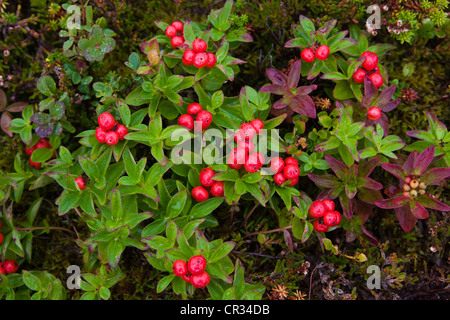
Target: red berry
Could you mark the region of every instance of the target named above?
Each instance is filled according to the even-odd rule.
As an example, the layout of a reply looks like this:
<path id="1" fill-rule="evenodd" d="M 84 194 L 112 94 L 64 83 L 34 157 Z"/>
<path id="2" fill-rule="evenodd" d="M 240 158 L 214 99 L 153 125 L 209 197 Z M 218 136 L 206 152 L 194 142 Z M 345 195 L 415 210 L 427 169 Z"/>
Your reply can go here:
<path id="1" fill-rule="evenodd" d="M 172 24 L 172 25 L 176 30 L 177 31 L 183 31 L 184 26 L 182 22 L 178 21 L 174 21 Z"/>
<path id="2" fill-rule="evenodd" d="M 210 280 L 210 277 L 208 273 L 207 272 L 203 272 L 200 274 L 191 276 L 191 284 L 195 287 L 193 288 L 198 288 L 200 289 L 205 287 L 209 284 Z"/>
<path id="3" fill-rule="evenodd" d="M 192 47 L 194 51 L 198 53 L 202 53 L 206 51 L 207 49 L 207 43 L 202 39 L 195 39 L 192 44 Z"/>
<path id="4" fill-rule="evenodd" d="M 202 169 L 199 175 L 199 182 L 205 187 L 211 187 L 215 181 L 212 178 L 216 173 L 213 169 L 209 168 L 205 168 L 203 169 Z"/>
<path id="5" fill-rule="evenodd" d="M 280 157 L 275 157 L 270 160 L 269 165 L 270 170 L 274 173 L 281 173 L 285 165 L 285 161 Z"/>
<path id="6" fill-rule="evenodd" d="M 233 169 L 239 169 L 243 167 L 245 163 L 248 158 L 248 154 L 245 149 L 246 148 L 238 147 L 233 149 L 231 153 L 228 157 L 227 160 L 227 164 Z"/>
<path id="7" fill-rule="evenodd" d="M 379 69 L 378 65 L 372 70 L 370 71 L 373 73 L 380 73 L 380 69 Z"/>
<path id="8" fill-rule="evenodd" d="M 283 173 L 279 172 L 281 173 L 276 173 L 273 177 L 274 182 L 278 185 L 280 186 L 286 182 L 288 180 L 284 177 Z"/>
<path id="9" fill-rule="evenodd" d="M 320 222 L 318 218 L 317 220 L 314 221 L 313 224 L 314 229 L 319 232 L 324 232 L 328 231 L 329 227 L 326 225 Z"/>
<path id="10" fill-rule="evenodd" d="M 324 199 L 323 198 L 322 203 L 324 206 L 327 212 L 328 211 L 334 211 L 335 207 L 335 203 L 332 200 L 328 199 Z"/>
<path id="11" fill-rule="evenodd" d="M 179 259 L 181 260 L 178 260 L 174 261 L 173 266 L 173 272 L 176 276 L 181 277 L 185 276 L 186 275 L 188 270 L 186 261 Z"/>
<path id="12" fill-rule="evenodd" d="M 245 149 L 246 153 L 249 153 L 253 151 L 255 147 L 252 141 L 246 140 L 239 140 L 238 143 L 238 147 Z"/>
<path id="13" fill-rule="evenodd" d="M 216 197 L 220 197 L 224 196 L 224 183 L 221 181 L 215 181 L 211 187 L 211 189 L 210 190 L 212 195 Z"/>
<path id="14" fill-rule="evenodd" d="M 330 49 L 329 46 L 325 45 L 320 45 L 315 52 L 315 56 L 318 60 L 322 60 L 322 61 L 327 59 L 330 53 Z"/>
<path id="15" fill-rule="evenodd" d="M 172 38 L 175 36 L 176 36 L 177 32 L 176 28 L 173 25 L 169 25 L 169 27 L 168 25 L 165 31 L 165 33 L 167 37 Z"/>
<path id="16" fill-rule="evenodd" d="M 119 136 L 119 140 L 123 140 L 125 139 L 124 137 L 128 134 L 128 130 L 124 125 L 120 124 L 119 126 L 118 124 L 116 131 Z"/>
<path id="17" fill-rule="evenodd" d="M 209 68 L 213 68 L 215 65 L 217 61 L 215 54 L 209 52 L 205 54 L 207 54 L 207 62 L 206 67 Z"/>
<path id="18" fill-rule="evenodd" d="M 367 118 L 372 121 L 374 121 L 378 120 L 381 116 L 381 110 L 377 107 L 372 107 L 368 109 L 367 114 Z"/>
<path id="19" fill-rule="evenodd" d="M 194 199 L 198 202 L 203 202 L 207 200 L 209 196 L 208 192 L 205 188 L 201 186 L 197 186 L 192 189 L 191 193 Z"/>
<path id="20" fill-rule="evenodd" d="M 301 58 L 306 62 L 310 63 L 310 62 L 314 61 L 315 57 L 314 51 L 310 48 L 306 48 L 302 50 L 301 54 Z"/>
<path id="21" fill-rule="evenodd" d="M 189 114 L 183 114 L 185 115 L 181 115 L 178 119 L 178 125 L 186 127 L 190 132 L 194 127 L 194 121 L 193 117 Z"/>
<path id="22" fill-rule="evenodd" d="M 369 77 L 372 81 L 374 83 L 375 87 L 380 88 L 383 84 L 384 81 L 382 76 L 378 73 L 373 73 L 369 75 Z"/>
<path id="23" fill-rule="evenodd" d="M 187 264 L 188 268 L 188 271 L 193 275 L 198 275 L 204 272 L 207 262 L 205 258 L 201 255 L 195 255 L 197 256 L 192 256 L 189 260 Z"/>
<path id="24" fill-rule="evenodd" d="M 323 222 L 325 225 L 330 227 L 339 225 L 339 224 L 341 220 L 341 216 L 339 212 L 337 211 L 329 211 L 325 213 L 323 217 Z"/>
<path id="25" fill-rule="evenodd" d="M 195 53 L 192 49 L 188 49 L 184 51 L 182 59 L 183 64 L 188 65 L 188 66 L 193 64 L 195 55 Z"/>
<path id="26" fill-rule="evenodd" d="M 288 184 L 289 187 L 293 187 L 294 186 L 298 183 L 299 179 L 300 178 L 295 178 L 290 180 L 291 182 L 292 183 Z"/>
<path id="27" fill-rule="evenodd" d="M 18 269 L 18 265 L 16 261 L 12 259 L 8 260 L 7 260 L 3 263 L 3 267 L 7 274 L 15 273 Z"/>
<path id="28" fill-rule="evenodd" d="M 200 52 L 195 54 L 193 64 L 196 68 L 201 68 L 205 67 L 208 62 L 208 58 L 207 54 L 203 52 Z"/>
<path id="29" fill-rule="evenodd" d="M 197 114 L 204 109 L 202 107 L 199 103 L 192 103 L 188 105 L 187 109 L 187 113 L 192 115 L 196 115 Z"/>
<path id="30" fill-rule="evenodd" d="M 355 83 L 360 84 L 364 83 L 364 79 L 366 74 L 366 71 L 363 69 L 357 69 L 354 73 L 352 77 Z"/>
<path id="31" fill-rule="evenodd" d="M 31 158 L 31 156 L 29 159 L 29 163 L 32 167 L 36 169 L 40 169 L 42 164 L 38 162 L 32 161 Z"/>
<path id="32" fill-rule="evenodd" d="M 314 218 L 318 218 L 322 217 L 325 213 L 326 212 L 326 208 L 322 202 L 320 201 L 314 201 L 311 205 L 309 212 L 310 217 Z"/>
<path id="33" fill-rule="evenodd" d="M 107 144 L 111 146 L 117 144 L 119 140 L 119 134 L 117 132 L 113 131 L 108 131 L 105 135 L 105 141 Z"/>
<path id="34" fill-rule="evenodd" d="M 254 127 L 249 123 L 245 123 L 243 124 L 242 124 L 239 130 L 240 132 L 240 136 L 245 140 L 251 140 L 256 135 L 256 131 Z"/>
<path id="35" fill-rule="evenodd" d="M 262 120 L 258 119 L 255 119 L 250 122 L 250 123 L 255 129 L 257 134 L 259 134 L 262 130 L 264 126 L 264 124 Z"/>
<path id="36" fill-rule="evenodd" d="M 85 189 L 86 185 L 86 183 L 82 177 L 77 177 L 75 180 L 75 181 L 77 184 L 80 190 L 81 190 Z"/>
<path id="37" fill-rule="evenodd" d="M 365 51 L 361 56 L 361 57 L 365 57 L 365 59 L 363 63 L 362 62 L 362 67 L 369 71 L 369 70 L 373 70 L 378 64 L 378 56 L 374 53 L 369 51 Z"/>
<path id="38" fill-rule="evenodd" d="M 173 49 L 175 49 L 180 46 L 184 43 L 184 37 L 180 36 L 173 36 L 175 37 L 171 38 L 171 47 L 172 45 Z"/>
<path id="39" fill-rule="evenodd" d="M 250 154 L 247 159 L 244 166 L 247 172 L 252 173 L 256 172 L 260 169 L 262 165 L 260 155 L 259 157 L 259 153 L 255 152 L 251 154 Z"/>
<path id="40" fill-rule="evenodd" d="M 201 123 L 202 130 L 206 130 L 210 125 L 212 121 L 212 115 L 209 111 L 203 110 L 199 112 L 196 118 L 196 121 Z"/>
<path id="41" fill-rule="evenodd" d="M 294 165 L 298 167 L 299 166 L 299 162 L 293 157 L 288 157 L 283 161 L 285 161 L 285 165 L 292 164 L 290 165 Z"/>
<path id="42" fill-rule="evenodd" d="M 188 272 L 186 275 L 182 276 L 182 279 L 186 282 L 190 283 L 191 281 L 191 276 Z"/>
<path id="43" fill-rule="evenodd" d="M 108 131 L 112 129 L 116 123 L 116 121 L 112 115 L 108 112 L 104 112 L 98 116 L 98 123 L 101 128 L 106 131 Z"/>
<path id="44" fill-rule="evenodd" d="M 0 233 L 0 244 L 3 243 L 4 239 L 4 237 L 2 233 Z"/>
<path id="45" fill-rule="evenodd" d="M 32 152 L 36 149 L 35 146 L 30 146 L 32 147 L 26 146 L 25 147 L 25 151 L 27 155 L 31 156 Z"/>
<path id="46" fill-rule="evenodd" d="M 286 178 L 286 179 L 291 180 L 299 177 L 300 173 L 300 171 L 299 167 L 293 164 L 288 164 L 284 166 L 283 173 Z"/>
<path id="47" fill-rule="evenodd" d="M 0 274 L 6 275 L 6 271 L 5 270 L 3 267 L 3 266 L 0 265 Z"/>
<path id="48" fill-rule="evenodd" d="M 34 146 L 35 149 L 46 148 L 52 148 L 48 140 L 47 140 L 43 138 L 39 139 L 37 143 Z"/>
<path id="49" fill-rule="evenodd" d="M 105 143 L 105 138 L 106 132 L 103 128 L 99 127 L 98 126 L 95 132 L 95 136 L 98 142 L 101 143 Z"/>

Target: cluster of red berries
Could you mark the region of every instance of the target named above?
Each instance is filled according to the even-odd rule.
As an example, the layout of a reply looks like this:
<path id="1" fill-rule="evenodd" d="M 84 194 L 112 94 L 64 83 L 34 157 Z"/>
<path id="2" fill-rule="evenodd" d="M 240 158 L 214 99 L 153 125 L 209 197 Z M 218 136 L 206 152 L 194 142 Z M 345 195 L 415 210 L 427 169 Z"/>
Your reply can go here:
<path id="1" fill-rule="evenodd" d="M 301 52 L 301 57 L 304 61 L 309 63 L 314 61 L 314 59 L 322 60 L 323 61 L 327 59 L 330 53 L 330 49 L 328 45 L 320 45 L 319 47 L 315 48 L 315 46 L 308 48 L 303 49 Z"/>
<path id="2" fill-rule="evenodd" d="M 377 54 L 369 51 L 365 51 L 361 56 L 366 58 L 362 64 L 362 68 L 360 68 L 355 71 L 352 77 L 353 77 L 354 82 L 359 84 L 364 83 L 364 79 L 367 74 L 377 88 L 380 88 L 383 84 L 383 78 L 380 74 L 378 64 L 379 59 Z"/>
<path id="3" fill-rule="evenodd" d="M 253 151 L 255 147 L 253 140 L 262 130 L 265 124 L 259 119 L 255 119 L 250 122 L 242 124 L 237 132 L 234 136 L 234 139 L 237 144 L 237 147 L 233 149 L 227 159 L 227 163 L 230 168 L 238 170 L 243 167 L 244 167 L 247 172 L 252 173 L 256 172 L 265 164 L 265 158 L 261 153 Z"/>
<path id="4" fill-rule="evenodd" d="M 173 264 L 173 271 L 176 276 L 180 277 L 187 282 L 192 284 L 196 288 L 204 288 L 209 284 L 210 280 L 210 276 L 205 270 L 207 262 L 205 258 L 201 255 L 197 255 L 190 258 L 187 263 L 183 260 L 180 259 L 175 261 Z"/>
<path id="5" fill-rule="evenodd" d="M 193 65 L 199 69 L 204 67 L 211 68 L 215 66 L 217 60 L 215 54 L 210 52 L 206 52 L 207 48 L 207 43 L 202 39 L 195 39 L 192 44 L 192 49 L 186 49 L 183 54 L 182 60 L 183 64 L 188 65 L 186 66 Z"/>
<path id="6" fill-rule="evenodd" d="M 187 108 L 187 114 L 181 115 L 178 119 L 178 125 L 186 127 L 190 131 L 194 129 L 194 118 L 195 116 L 195 121 L 200 123 L 202 130 L 206 130 L 212 122 L 212 114 L 208 111 L 203 109 L 203 107 L 198 103 L 190 103 Z"/>
<path id="7" fill-rule="evenodd" d="M 30 147 L 27 147 L 26 145 L 25 150 L 26 154 L 30 156 L 29 161 L 30 165 L 34 168 L 36 169 L 40 169 L 42 164 L 43 163 L 33 161 L 31 160 L 31 156 L 35 149 L 46 148 L 52 149 L 52 147 L 49 141 L 43 138 L 42 138 L 38 140 L 38 141 L 34 146 Z M 56 151 L 55 151 L 52 157 L 52 159 L 56 157 Z"/>
<path id="8" fill-rule="evenodd" d="M 184 26 L 182 22 L 178 21 L 174 21 L 171 25 L 167 26 L 165 33 L 167 37 L 171 38 L 171 46 L 175 49 L 179 46 L 181 46 L 184 42 L 185 41 L 183 32 Z"/>
<path id="9" fill-rule="evenodd" d="M 276 184 L 280 186 L 286 185 L 287 182 L 290 181 L 287 185 L 291 187 L 296 185 L 298 182 L 300 173 L 299 164 L 297 160 L 293 157 L 288 157 L 284 160 L 280 157 L 275 157 L 270 160 L 269 165 L 270 170 L 274 173 L 273 179 Z"/>
<path id="10" fill-rule="evenodd" d="M 324 199 L 322 200 L 317 200 L 312 203 L 309 212 L 309 216 L 314 219 L 313 226 L 316 231 L 321 232 L 328 232 L 329 227 L 333 227 L 339 225 L 341 221 L 341 214 L 335 210 L 335 205 L 333 201 L 329 199 Z"/>
<path id="11" fill-rule="evenodd" d="M 98 126 L 95 132 L 95 137 L 99 143 L 106 143 L 109 145 L 113 145 L 117 144 L 120 140 L 124 140 L 125 135 L 128 134 L 128 129 L 123 125 L 118 123 L 112 115 L 108 112 L 104 112 L 98 116 L 98 120 L 99 128 Z"/>
<path id="12" fill-rule="evenodd" d="M 194 187 L 191 192 L 192 196 L 197 202 L 201 202 L 206 201 L 209 197 L 209 191 L 205 188 L 210 188 L 211 195 L 216 197 L 220 197 L 224 196 L 224 185 L 222 181 L 216 181 L 212 179 L 216 173 L 213 169 L 209 168 L 203 168 L 199 175 L 199 181 L 201 184 L 201 186 Z"/>

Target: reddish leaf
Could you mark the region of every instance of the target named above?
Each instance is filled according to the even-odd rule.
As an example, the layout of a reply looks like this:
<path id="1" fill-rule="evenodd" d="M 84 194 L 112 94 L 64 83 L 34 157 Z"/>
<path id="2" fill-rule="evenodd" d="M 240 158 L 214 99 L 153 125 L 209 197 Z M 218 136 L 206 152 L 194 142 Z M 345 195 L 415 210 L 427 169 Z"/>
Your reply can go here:
<path id="1" fill-rule="evenodd" d="M 289 73 L 288 80 L 288 87 L 291 88 L 295 88 L 299 82 L 301 73 L 300 74 L 301 68 L 301 59 L 299 59 L 293 64 Z"/>
<path id="2" fill-rule="evenodd" d="M 408 175 L 407 169 L 406 171 L 405 168 L 397 164 L 385 163 L 384 163 L 380 165 L 383 169 L 389 172 L 401 180 L 404 180 Z"/>
<path id="3" fill-rule="evenodd" d="M 421 175 L 425 172 L 432 161 L 435 153 L 435 147 L 436 146 L 432 145 L 419 154 L 416 159 L 414 163 L 413 170 L 411 171 L 412 173 L 417 175 Z"/>
<path id="4" fill-rule="evenodd" d="M 344 163 L 337 160 L 331 156 L 330 155 L 326 155 L 324 156 L 327 163 L 339 179 L 341 179 L 344 175 L 344 174 L 348 172 L 349 168 Z"/>
<path id="5" fill-rule="evenodd" d="M 341 185 L 341 183 L 334 175 L 328 174 L 322 175 L 318 175 L 310 173 L 308 173 L 308 178 L 318 185 L 323 187 L 326 188 L 335 188 Z"/>
<path id="6" fill-rule="evenodd" d="M 428 170 L 421 176 L 420 180 L 426 184 L 427 185 L 439 185 L 442 180 L 450 176 L 450 168 L 433 168 L 429 170 Z"/>
<path id="7" fill-rule="evenodd" d="M 369 176 L 376 167 L 378 164 L 380 160 L 380 157 L 375 157 L 358 165 L 358 177 L 365 177 Z"/>
<path id="8" fill-rule="evenodd" d="M 428 211 L 418 202 L 414 200 L 409 202 L 410 206 L 411 212 L 416 218 L 421 219 L 425 219 L 429 217 Z"/>
<path id="9" fill-rule="evenodd" d="M 400 225 L 405 232 L 409 232 L 414 226 L 416 224 L 417 218 L 412 214 L 410 209 L 409 206 L 404 206 L 402 207 L 396 208 L 394 209 L 400 224 Z"/>
<path id="10" fill-rule="evenodd" d="M 363 177 L 364 183 L 363 187 L 368 189 L 377 190 L 381 190 L 383 187 L 383 185 L 372 179 L 367 177 Z"/>
<path id="11" fill-rule="evenodd" d="M 11 114 L 8 112 L 6 111 L 2 113 L 0 120 L 0 124 L 1 128 L 8 136 L 12 137 L 13 135 L 13 134 L 8 128 L 10 127 L 12 118 Z"/>
<path id="12" fill-rule="evenodd" d="M 398 208 L 406 205 L 410 202 L 410 198 L 409 197 L 401 196 L 396 196 L 396 197 L 375 201 L 375 205 L 383 209 L 389 209 Z"/>
<path id="13" fill-rule="evenodd" d="M 424 195 L 419 195 L 417 198 L 417 202 L 419 202 L 423 207 L 439 211 L 443 211 L 445 212 L 450 211 L 450 206 L 442 202 L 437 200 L 426 194 Z"/>
<path id="14" fill-rule="evenodd" d="M 266 69 L 266 74 L 273 84 L 286 85 L 288 81 L 288 77 L 285 74 L 278 70 L 270 68 Z"/>
<path id="15" fill-rule="evenodd" d="M 278 84 L 270 84 L 272 85 L 267 85 L 263 86 L 260 90 L 262 92 L 266 92 L 278 95 L 284 95 L 289 93 L 289 91 L 286 86 Z"/>

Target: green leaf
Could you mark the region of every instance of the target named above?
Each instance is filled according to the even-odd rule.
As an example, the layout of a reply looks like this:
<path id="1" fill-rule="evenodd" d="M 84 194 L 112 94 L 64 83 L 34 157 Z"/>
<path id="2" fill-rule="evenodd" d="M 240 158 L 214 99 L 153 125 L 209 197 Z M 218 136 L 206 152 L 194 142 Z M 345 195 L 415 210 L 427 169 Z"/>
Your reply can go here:
<path id="1" fill-rule="evenodd" d="M 172 281 L 176 276 L 173 274 L 166 276 L 159 281 L 157 285 L 157 293 L 160 293 L 166 289 L 166 288 Z"/>
<path id="2" fill-rule="evenodd" d="M 37 87 L 39 91 L 43 94 L 47 96 L 50 96 L 56 93 L 56 85 L 52 77 L 48 76 L 42 76 L 38 81 Z"/>
<path id="3" fill-rule="evenodd" d="M 237 243 L 229 241 L 222 244 L 210 254 L 210 256 L 208 260 L 209 263 L 214 263 L 218 261 L 229 254 L 233 249 Z"/>
<path id="4" fill-rule="evenodd" d="M 223 197 L 215 197 L 207 200 L 203 202 L 195 204 L 191 209 L 190 212 L 190 220 L 202 218 L 208 215 L 212 212 L 218 207 L 220 206 L 224 199 Z"/>
<path id="5" fill-rule="evenodd" d="M 166 216 L 172 219 L 175 218 L 180 215 L 186 203 L 187 197 L 187 191 L 188 190 L 184 189 L 174 195 L 169 202 L 166 209 Z"/>
<path id="6" fill-rule="evenodd" d="M 124 249 L 124 247 L 121 241 L 110 241 L 107 247 L 107 254 L 108 262 L 112 268 L 116 267 L 119 262 L 120 258 L 121 255 Z"/>
<path id="7" fill-rule="evenodd" d="M 53 156 L 54 152 L 54 150 L 49 148 L 42 148 L 34 150 L 31 156 L 31 160 L 37 162 L 42 163 L 48 160 Z"/>
<path id="8" fill-rule="evenodd" d="M 30 272 L 25 270 L 24 270 L 22 274 L 22 277 L 25 285 L 30 289 L 34 291 L 40 291 L 44 290 L 44 289 L 41 282 L 38 277 L 37 277 Z"/>

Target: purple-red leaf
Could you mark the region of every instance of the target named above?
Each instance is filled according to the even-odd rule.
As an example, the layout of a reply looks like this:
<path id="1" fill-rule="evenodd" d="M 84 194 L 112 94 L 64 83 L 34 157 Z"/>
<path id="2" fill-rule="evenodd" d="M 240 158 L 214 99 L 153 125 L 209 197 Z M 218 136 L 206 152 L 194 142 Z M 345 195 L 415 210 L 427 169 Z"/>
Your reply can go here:
<path id="1" fill-rule="evenodd" d="M 341 179 L 345 173 L 347 173 L 349 169 L 348 168 L 344 163 L 337 160 L 331 156 L 330 155 L 326 155 L 324 156 L 327 163 L 336 175 L 337 177 Z"/>
<path id="2" fill-rule="evenodd" d="M 353 214 L 353 204 L 354 200 L 349 199 L 345 193 L 341 193 L 339 197 L 340 202 L 342 207 L 344 216 L 348 219 L 351 219 Z"/>
<path id="3" fill-rule="evenodd" d="M 288 77 L 285 74 L 278 70 L 270 68 L 269 68 L 265 70 L 268 77 L 272 82 L 273 84 L 286 85 L 288 81 Z"/>
<path id="4" fill-rule="evenodd" d="M 288 80 L 288 86 L 289 88 L 293 88 L 297 87 L 297 85 L 300 79 L 301 71 L 301 59 L 299 59 L 293 64 L 289 73 Z"/>
<path id="5" fill-rule="evenodd" d="M 291 109 L 295 112 L 306 116 L 310 118 L 316 118 L 316 111 L 315 104 L 311 97 L 307 96 L 308 95 L 302 96 L 298 96 L 298 95 L 294 97 L 293 98 L 293 99 L 290 105 L 289 105 Z"/>
<path id="6" fill-rule="evenodd" d="M 420 181 L 426 184 L 427 185 L 438 185 L 444 179 L 450 176 L 450 168 L 433 168 L 428 170 L 421 176 Z"/>
<path id="7" fill-rule="evenodd" d="M 412 214 L 410 209 L 409 206 L 404 206 L 402 207 L 396 208 L 394 209 L 400 224 L 400 225 L 405 232 L 408 232 L 413 228 L 417 221 L 417 218 Z"/>
<path id="8" fill-rule="evenodd" d="M 439 211 L 443 211 L 445 212 L 450 211 L 450 206 L 444 203 L 433 198 L 429 195 L 425 194 L 426 195 L 418 195 L 417 200 L 421 205 L 427 208 Z"/>
<path id="9" fill-rule="evenodd" d="M 405 168 L 397 164 L 385 163 L 384 163 L 380 165 L 383 169 L 389 172 L 401 180 L 403 180 L 408 176 L 408 172 L 405 169 Z"/>
<path id="10" fill-rule="evenodd" d="M 288 88 L 284 85 L 276 84 L 270 84 L 272 85 L 267 85 L 263 86 L 260 90 L 262 92 L 266 92 L 278 95 L 284 95 L 289 93 L 289 92 Z"/>
<path id="11" fill-rule="evenodd" d="M 375 205 L 383 209 L 389 209 L 398 208 L 409 204 L 410 199 L 411 198 L 400 195 L 402 196 L 398 196 L 391 198 L 375 201 Z"/>
<path id="12" fill-rule="evenodd" d="M 358 176 L 361 177 L 365 177 L 369 176 L 376 167 L 378 164 L 380 160 L 380 157 L 375 157 L 363 163 L 360 163 L 358 166 Z"/>
<path id="13" fill-rule="evenodd" d="M 432 145 L 419 154 L 416 159 L 414 164 L 413 169 L 411 172 L 416 175 L 421 175 L 425 172 L 432 161 L 435 153 L 435 147 L 436 146 Z"/>
<path id="14" fill-rule="evenodd" d="M 372 179 L 367 177 L 363 177 L 359 179 L 361 179 L 365 182 L 364 183 L 363 187 L 368 189 L 377 190 L 381 190 L 383 187 L 383 185 Z"/>
<path id="15" fill-rule="evenodd" d="M 425 219 L 429 217 L 428 211 L 417 201 L 413 200 L 409 202 L 410 206 L 411 212 L 417 219 Z"/>
<path id="16" fill-rule="evenodd" d="M 308 173 L 308 178 L 318 185 L 325 188 L 335 188 L 341 185 L 341 183 L 335 176 L 330 174 L 321 175 L 311 174 L 313 173 Z"/>

